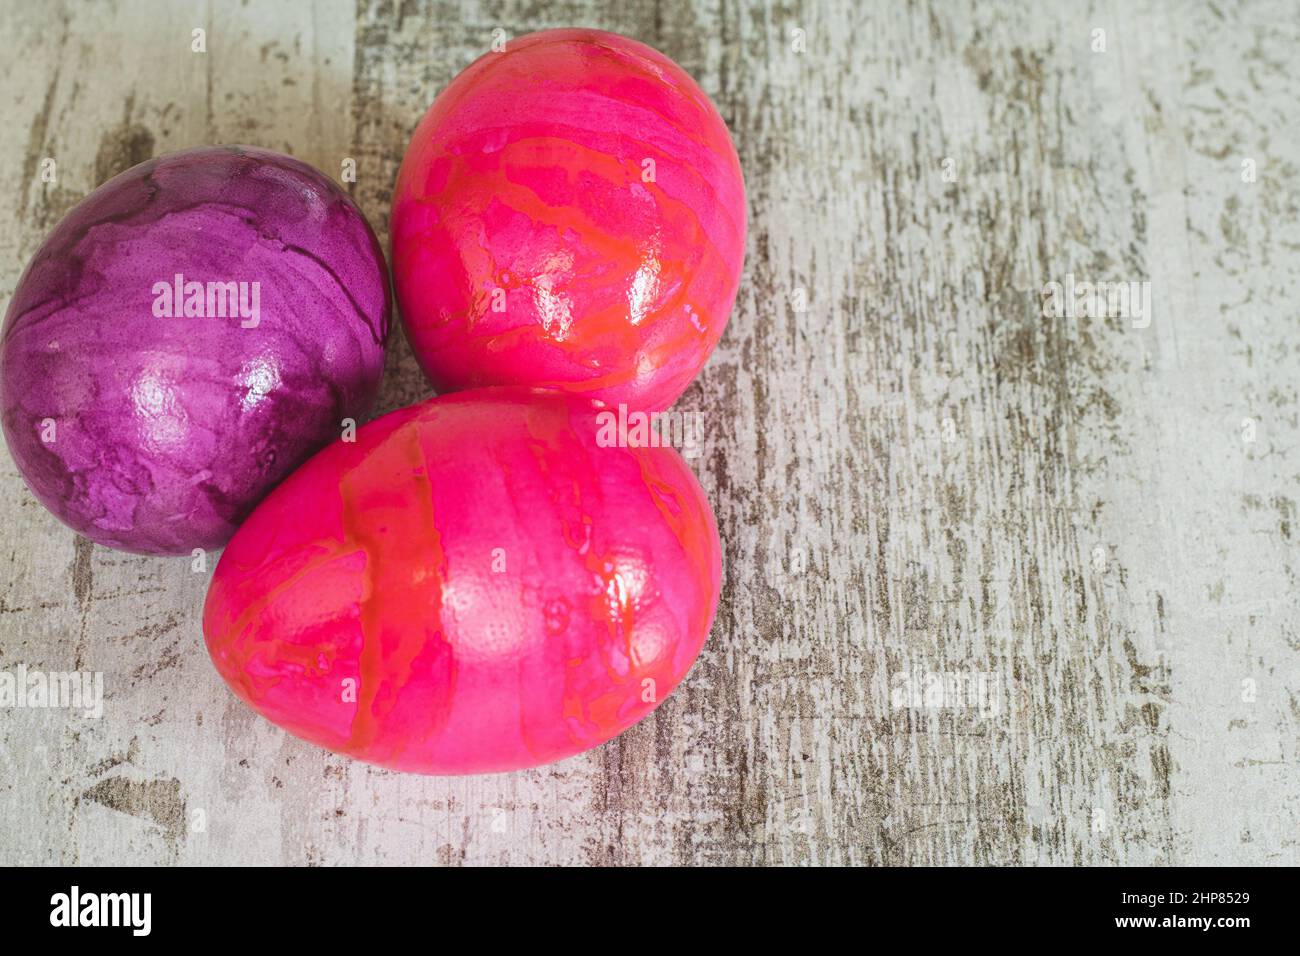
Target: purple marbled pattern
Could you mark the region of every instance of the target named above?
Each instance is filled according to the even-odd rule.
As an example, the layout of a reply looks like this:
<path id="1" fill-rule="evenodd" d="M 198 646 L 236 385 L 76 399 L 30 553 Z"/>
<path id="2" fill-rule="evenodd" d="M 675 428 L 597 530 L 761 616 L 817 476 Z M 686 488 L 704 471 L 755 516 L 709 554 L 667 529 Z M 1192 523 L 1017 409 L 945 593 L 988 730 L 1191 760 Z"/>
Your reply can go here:
<path id="1" fill-rule="evenodd" d="M 9 450 L 35 496 L 66 524 L 97 543 L 142 554 L 176 554 L 222 546 L 254 505 L 297 465 L 340 433 L 343 418 L 363 419 L 377 394 L 392 310 L 383 253 L 362 214 L 341 190 L 320 172 L 288 156 L 249 147 L 207 147 L 178 152 L 138 165 L 104 184 L 75 207 L 46 239 L 20 279 L 0 334 L 0 409 Z M 259 323 L 236 317 L 179 317 L 155 317 L 156 283 L 172 283 L 177 272 L 188 282 L 244 282 L 249 305 L 253 282 L 260 283 Z"/>

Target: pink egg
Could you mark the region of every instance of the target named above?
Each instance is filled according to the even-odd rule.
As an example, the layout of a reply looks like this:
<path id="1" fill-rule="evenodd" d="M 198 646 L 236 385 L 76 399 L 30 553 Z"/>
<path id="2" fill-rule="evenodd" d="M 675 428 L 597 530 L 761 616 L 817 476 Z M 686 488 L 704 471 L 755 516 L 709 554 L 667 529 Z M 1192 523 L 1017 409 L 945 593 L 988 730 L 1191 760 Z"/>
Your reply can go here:
<path id="1" fill-rule="evenodd" d="M 737 293 L 746 236 L 746 195 L 737 155 L 718 111 L 694 81 L 670 59 L 635 41 L 602 31 L 567 29 L 528 34 L 477 60 L 455 78 L 420 122 L 402 163 L 394 197 L 391 226 L 395 286 L 408 338 L 426 374 L 440 392 L 499 383 L 555 387 L 645 411 L 671 406 L 701 368 L 721 336 Z"/>
<path id="2" fill-rule="evenodd" d="M 396 411 L 363 427 L 352 442 L 335 442 L 290 476 L 253 512 L 224 551 L 207 596 L 203 626 L 212 661 L 236 694 L 269 720 L 304 739 L 375 764 L 407 771 L 446 774 L 510 770 L 562 759 L 608 740 L 650 713 L 685 676 L 710 631 L 720 587 L 720 550 L 714 518 L 702 490 L 681 457 L 669 447 L 609 447 L 603 414 L 590 400 L 514 387 L 457 393 Z"/>

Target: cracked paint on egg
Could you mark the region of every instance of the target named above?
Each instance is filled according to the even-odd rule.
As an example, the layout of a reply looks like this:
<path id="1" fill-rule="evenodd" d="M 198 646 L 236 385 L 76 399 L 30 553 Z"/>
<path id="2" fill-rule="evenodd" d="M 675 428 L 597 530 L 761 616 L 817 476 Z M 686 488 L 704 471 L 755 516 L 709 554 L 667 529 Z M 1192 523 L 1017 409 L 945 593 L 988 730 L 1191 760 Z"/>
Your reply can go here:
<path id="1" fill-rule="evenodd" d="M 434 103 L 416 130 L 401 166 L 394 197 L 391 231 L 395 286 L 408 338 L 426 375 L 440 392 L 487 385 L 511 384 L 559 388 L 643 411 L 669 407 L 698 373 L 722 334 L 737 293 L 746 236 L 746 199 L 739 162 L 725 125 L 710 100 L 681 68 L 660 53 L 629 39 L 602 31 L 566 29 L 531 34 L 508 42 L 505 52 L 489 52 L 460 73 Z"/>
<path id="2" fill-rule="evenodd" d="M 222 546 L 252 507 L 291 470 L 341 432 L 344 418 L 364 418 L 378 393 L 392 303 L 382 251 L 361 212 L 332 181 L 289 156 L 249 147 L 206 147 L 173 153 L 133 167 L 99 187 L 70 211 L 41 246 L 17 285 L 0 339 L 0 403 L 5 437 L 18 469 L 39 501 L 75 531 L 110 548 L 149 554 L 177 554 Z M 160 289 L 180 275 L 182 295 L 166 302 Z M 223 298 L 232 287 L 239 302 Z"/>
<path id="3" fill-rule="evenodd" d="M 714 518 L 701 488 L 680 456 L 669 447 L 602 447 L 596 402 L 565 394 L 517 387 L 457 392 L 391 413 L 360 429 L 354 442 L 335 442 L 294 473 L 261 504 L 231 540 L 216 570 L 204 610 L 204 631 L 212 660 L 234 692 L 269 720 L 306 740 L 375 764 L 419 773 L 450 774 L 512 770 L 564 759 L 610 739 L 650 713 L 686 675 L 709 633 L 719 594 L 722 561 Z"/>

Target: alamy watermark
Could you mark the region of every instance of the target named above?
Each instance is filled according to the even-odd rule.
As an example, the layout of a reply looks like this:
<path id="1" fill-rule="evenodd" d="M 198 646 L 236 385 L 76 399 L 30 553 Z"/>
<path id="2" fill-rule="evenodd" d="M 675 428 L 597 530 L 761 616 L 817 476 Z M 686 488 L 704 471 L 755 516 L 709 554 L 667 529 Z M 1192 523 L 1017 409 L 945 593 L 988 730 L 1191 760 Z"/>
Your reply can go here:
<path id="1" fill-rule="evenodd" d="M 88 719 L 100 719 L 103 714 L 103 672 L 47 672 L 28 669 L 21 663 L 14 672 L 0 671 L 0 708 L 41 708 L 81 710 Z"/>
<path id="2" fill-rule="evenodd" d="M 52 927 L 128 927 L 136 937 L 149 936 L 151 931 L 151 893 L 82 893 L 78 885 L 73 885 L 68 893 L 57 893 L 50 897 L 51 910 L 49 921 Z"/>
<path id="3" fill-rule="evenodd" d="M 616 409 L 604 409 L 597 413 L 597 444 L 601 447 L 635 448 L 652 447 L 675 447 L 687 458 L 697 457 L 702 449 L 704 422 L 703 412 L 697 411 L 681 411 L 673 410 L 658 412 L 631 411 L 621 402 Z"/>
<path id="4" fill-rule="evenodd" d="M 995 717 L 1002 712 L 1002 683 L 1000 675 L 976 670 L 945 670 L 909 669 L 893 674 L 890 681 L 891 703 L 895 709 L 938 710 L 978 713 L 983 718 Z"/>
<path id="5" fill-rule="evenodd" d="M 156 318 L 196 317 L 201 318 L 241 318 L 241 328 L 249 329 L 256 328 L 260 323 L 260 281 L 186 281 L 182 273 L 176 273 L 171 281 L 158 281 L 151 287 L 154 297 L 152 312 Z"/>
<path id="6" fill-rule="evenodd" d="M 1042 291 L 1043 298 L 1042 315 L 1046 318 L 1093 319 L 1116 318 L 1130 319 L 1133 329 L 1144 329 L 1150 326 L 1152 305 L 1151 282 L 1147 280 L 1135 281 L 1105 282 L 1077 281 L 1073 273 L 1067 273 L 1064 282 L 1051 281 L 1045 284 Z"/>

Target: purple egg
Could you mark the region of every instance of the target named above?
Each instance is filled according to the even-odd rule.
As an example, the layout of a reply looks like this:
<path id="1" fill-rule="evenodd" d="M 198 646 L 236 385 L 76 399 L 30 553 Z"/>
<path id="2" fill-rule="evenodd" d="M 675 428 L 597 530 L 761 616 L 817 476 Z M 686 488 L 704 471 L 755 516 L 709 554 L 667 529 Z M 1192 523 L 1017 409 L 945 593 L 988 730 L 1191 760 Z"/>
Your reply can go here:
<path id="1" fill-rule="evenodd" d="M 250 147 L 209 147 L 178 152 L 140 164 L 102 185 L 69 212 L 39 249 L 18 283 L 0 335 L 0 410 L 5 438 L 20 472 L 40 502 L 74 530 L 108 547 L 145 554 L 179 554 L 222 546 L 247 514 L 289 472 L 371 409 L 381 378 L 392 305 L 383 254 L 362 213 L 335 184 L 317 170 L 287 156 Z"/>

